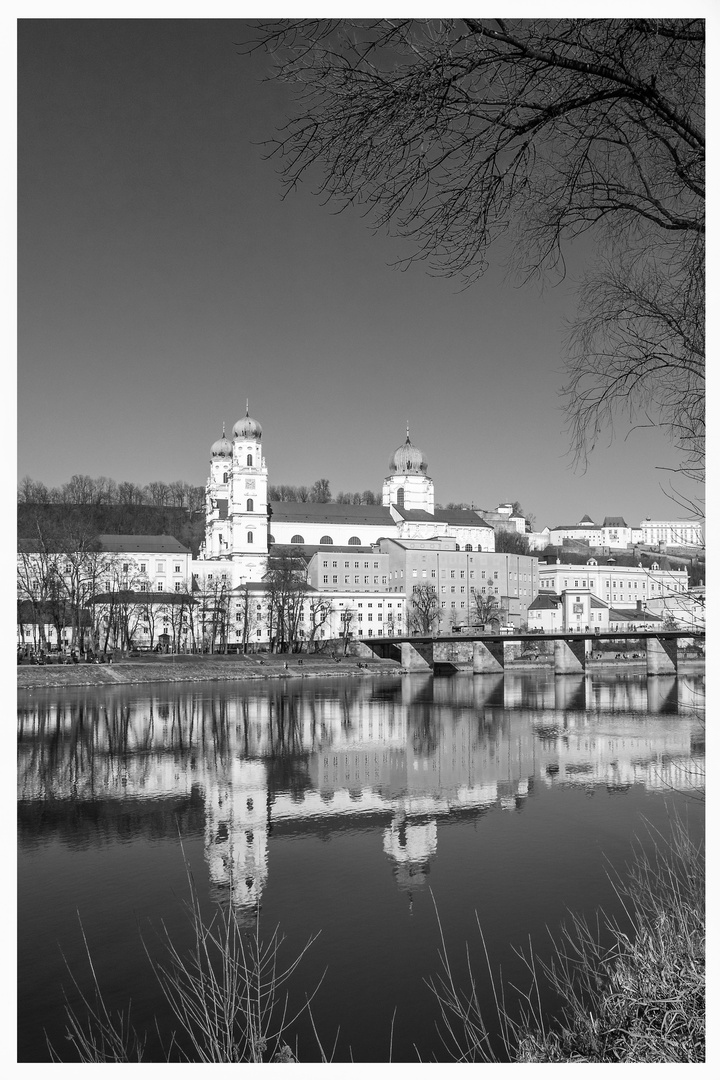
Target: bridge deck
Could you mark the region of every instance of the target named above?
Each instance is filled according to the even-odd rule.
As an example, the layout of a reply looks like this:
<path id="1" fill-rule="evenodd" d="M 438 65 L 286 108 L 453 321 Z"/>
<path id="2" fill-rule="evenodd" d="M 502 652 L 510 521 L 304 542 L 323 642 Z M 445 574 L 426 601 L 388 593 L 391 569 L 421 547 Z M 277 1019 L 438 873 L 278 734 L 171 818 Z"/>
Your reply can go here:
<path id="1" fill-rule="evenodd" d="M 658 630 L 650 631 L 592 632 L 563 632 L 536 634 L 496 634 L 478 633 L 474 634 L 426 635 L 416 634 L 391 637 L 362 637 L 355 639 L 367 645 L 380 644 L 399 644 L 403 642 L 418 644 L 481 641 L 484 642 L 527 642 L 535 644 L 542 641 L 564 640 L 568 641 L 579 640 L 608 641 L 650 638 L 661 638 L 665 640 L 672 640 L 690 638 L 705 639 L 705 630 Z"/>

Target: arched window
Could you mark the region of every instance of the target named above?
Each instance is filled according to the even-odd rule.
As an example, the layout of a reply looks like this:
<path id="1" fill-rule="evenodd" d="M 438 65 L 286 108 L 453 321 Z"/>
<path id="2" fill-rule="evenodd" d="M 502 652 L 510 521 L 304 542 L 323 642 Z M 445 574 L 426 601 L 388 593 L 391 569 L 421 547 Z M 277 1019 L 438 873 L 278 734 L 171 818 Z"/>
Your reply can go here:
<path id="1" fill-rule="evenodd" d="M 291 538 L 291 543 L 304 544 L 305 542 L 303 536 L 299 534 L 294 534 Z"/>
<path id="2" fill-rule="evenodd" d="M 249 513 L 250 512 L 254 510 L 254 502 L 252 498 L 249 498 L 248 500 L 247 498 L 246 509 Z"/>
<path id="3" fill-rule="evenodd" d="M 228 474 L 229 473 L 225 472 L 223 474 L 223 483 L 227 483 L 228 479 Z"/>
<path id="4" fill-rule="evenodd" d="M 472 545 L 470 544 L 466 544 L 465 547 L 465 551 L 472 551 Z"/>
<path id="5" fill-rule="evenodd" d="M 405 495 L 404 487 L 399 487 L 397 491 L 397 505 L 400 507 L 404 507 L 404 503 Z"/>
<path id="6" fill-rule="evenodd" d="M 352 536 L 348 541 L 348 545 L 360 545 L 361 543 L 361 539 L 356 536 Z"/>
<path id="7" fill-rule="evenodd" d="M 247 543 L 252 545 L 253 541 L 253 533 L 248 531 L 247 536 Z"/>
<path id="8" fill-rule="evenodd" d="M 320 540 L 320 544 L 325 544 L 332 545 L 333 541 L 332 537 L 328 535 L 323 535 Z"/>
<path id="9" fill-rule="evenodd" d="M 252 454 L 248 454 L 246 459 L 248 467 L 253 465 L 253 458 Z"/>
<path id="10" fill-rule="evenodd" d="M 482 549 L 481 545 L 478 544 L 477 549 L 478 552 L 482 551 Z"/>
<path id="11" fill-rule="evenodd" d="M 268 538 L 268 543 L 271 544 L 275 543 L 275 539 L 273 535 L 269 533 Z"/>
<path id="12" fill-rule="evenodd" d="M 457 544 L 456 543 L 455 548 L 456 551 L 460 551 L 461 549 L 459 544 Z"/>

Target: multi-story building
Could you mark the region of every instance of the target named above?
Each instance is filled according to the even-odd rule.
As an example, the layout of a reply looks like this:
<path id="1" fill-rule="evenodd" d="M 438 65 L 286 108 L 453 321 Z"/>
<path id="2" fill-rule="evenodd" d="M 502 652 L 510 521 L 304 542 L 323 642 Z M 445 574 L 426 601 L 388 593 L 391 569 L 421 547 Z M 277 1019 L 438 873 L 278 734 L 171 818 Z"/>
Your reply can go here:
<path id="1" fill-rule="evenodd" d="M 424 585 L 434 588 L 438 601 L 440 614 L 439 631 L 445 632 L 458 625 L 467 626 L 478 622 L 477 607 L 474 596 L 493 597 L 509 622 L 518 625 L 526 621 L 528 608 L 538 589 L 537 558 L 523 555 L 461 549 L 451 540 L 386 540 L 380 542 L 380 551 L 388 554 L 388 582 L 391 591 L 405 594 L 410 612 L 413 591 Z"/>
<path id="2" fill-rule="evenodd" d="M 640 543 L 656 548 L 662 545 L 667 548 L 678 547 L 704 547 L 704 530 L 700 521 L 666 521 L 652 520 L 648 518 L 642 522 Z"/>
<path id="3" fill-rule="evenodd" d="M 18 599 L 21 604 L 18 622 L 18 644 L 26 648 L 62 647 L 97 648 L 101 639 L 109 640 L 105 632 L 108 619 L 118 620 L 121 596 L 126 630 L 129 618 L 138 627 L 138 640 L 144 640 L 143 627 L 147 619 L 140 620 L 139 607 L 155 613 L 175 606 L 180 596 L 189 596 L 192 586 L 192 556 L 190 550 L 173 537 L 161 535 L 100 534 L 93 543 L 71 550 L 65 545 L 44 544 L 24 539 L 18 542 L 17 569 Z M 158 632 L 163 633 L 166 620 L 163 614 L 158 625 Z"/>
<path id="4" fill-rule="evenodd" d="M 538 566 L 538 577 L 540 588 L 560 595 L 566 590 L 588 589 L 592 594 L 610 606 L 629 606 L 634 608 L 639 600 L 645 606 L 648 601 L 671 595 L 686 595 L 688 588 L 688 574 L 686 569 L 661 569 L 657 561 L 649 565 L 623 566 L 615 564 L 611 559 L 605 561 L 592 558 L 585 564 L 548 564 L 540 562 Z"/>
<path id="5" fill-rule="evenodd" d="M 646 610 L 638 600 L 635 608 L 612 607 L 597 597 L 588 589 L 580 587 L 564 589 L 560 594 L 542 589 L 530 606 L 527 620 L 529 630 L 537 632 L 581 632 L 596 631 L 603 632 L 654 629 L 662 621 L 661 617 Z"/>

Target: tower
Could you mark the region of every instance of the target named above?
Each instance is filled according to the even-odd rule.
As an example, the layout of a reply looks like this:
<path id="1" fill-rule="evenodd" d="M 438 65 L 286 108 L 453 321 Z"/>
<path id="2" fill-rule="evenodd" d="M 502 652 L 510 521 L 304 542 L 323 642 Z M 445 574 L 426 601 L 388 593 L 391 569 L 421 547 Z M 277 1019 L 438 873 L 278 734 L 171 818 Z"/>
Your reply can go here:
<path id="1" fill-rule="evenodd" d="M 267 541 L 267 495 L 268 473 L 262 453 L 262 429 L 260 424 L 249 416 L 249 402 L 245 416 L 234 425 L 231 439 L 227 438 L 223 424 L 223 436 L 211 446 L 210 474 L 206 487 L 206 519 L 205 538 L 200 555 L 201 560 L 221 560 L 231 563 L 232 587 L 249 580 L 258 580 L 264 574 L 268 550 Z"/>
<path id="2" fill-rule="evenodd" d="M 405 443 L 398 448 L 389 460 L 390 475 L 383 482 L 383 505 L 388 507 L 395 504 L 402 509 L 425 511 L 434 515 L 434 483 L 427 473 L 427 461 L 423 452 L 412 444 L 410 440 L 408 427 Z"/>

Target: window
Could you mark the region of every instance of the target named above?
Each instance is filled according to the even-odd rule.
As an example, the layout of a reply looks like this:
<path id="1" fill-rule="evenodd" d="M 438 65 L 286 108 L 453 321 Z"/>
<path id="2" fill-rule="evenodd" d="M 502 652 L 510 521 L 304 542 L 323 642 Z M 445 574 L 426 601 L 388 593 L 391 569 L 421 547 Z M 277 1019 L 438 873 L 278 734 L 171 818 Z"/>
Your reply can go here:
<path id="1" fill-rule="evenodd" d="M 248 498 L 246 502 L 246 511 L 251 512 L 254 510 L 254 502 L 252 498 Z"/>
<path id="2" fill-rule="evenodd" d="M 373 567 L 374 569 L 378 569 L 379 567 L 379 562 L 375 561 L 374 563 L 373 561 Z"/>
<path id="3" fill-rule="evenodd" d="M 413 578 L 417 578 L 417 574 L 418 574 L 417 568 L 413 568 L 412 571 L 412 576 Z"/>
<path id="4" fill-rule="evenodd" d="M 328 566 L 328 560 L 326 559 L 322 561 L 322 566 L 325 568 L 329 567 Z"/>
<path id="5" fill-rule="evenodd" d="M 338 562 L 337 560 L 333 560 L 332 562 L 332 566 L 333 568 L 337 568 L 338 564 Z"/>
<path id="6" fill-rule="evenodd" d="M 146 563 L 142 562 L 139 565 L 140 572 L 146 572 Z"/>
<path id="7" fill-rule="evenodd" d="M 174 568 L 174 572 L 177 573 L 181 573 L 181 565 L 179 564 L 175 564 Z"/>
<path id="8" fill-rule="evenodd" d="M 327 574 L 326 574 L 324 575 L 323 576 L 323 583 L 325 583 L 327 584 L 329 580 Z"/>
<path id="9" fill-rule="evenodd" d="M 349 568 L 350 564 L 349 561 L 345 561 L 344 563 L 344 567 L 347 568 Z"/>
<path id="10" fill-rule="evenodd" d="M 354 579 L 354 583 L 357 584 L 359 583 L 359 576 L 357 575 L 355 575 Z"/>
<path id="11" fill-rule="evenodd" d="M 432 569 L 431 572 L 431 578 L 433 578 L 433 580 L 436 576 L 436 570 Z"/>
<path id="12" fill-rule="evenodd" d="M 364 577 L 364 582 L 365 584 L 369 584 L 369 577 L 370 576 L 366 575 Z"/>
<path id="13" fill-rule="evenodd" d="M 248 531 L 247 536 L 247 543 L 252 545 L 253 541 L 253 533 Z"/>
<path id="14" fill-rule="evenodd" d="M 301 544 L 305 543 L 303 536 L 299 534 L 294 534 L 291 538 L 291 543 Z"/>
<path id="15" fill-rule="evenodd" d="M 363 564 L 364 569 L 368 569 L 369 567 L 369 562 L 365 561 Z"/>
<path id="16" fill-rule="evenodd" d="M 470 544 L 466 544 L 464 550 L 467 551 L 472 551 L 472 545 Z"/>
<path id="17" fill-rule="evenodd" d="M 176 592 L 180 592 L 182 587 L 181 583 L 179 582 L 175 582 L 174 588 Z"/>
<path id="18" fill-rule="evenodd" d="M 123 563 L 123 573 L 128 573 L 129 571 L 129 565 L 127 562 Z"/>
<path id="19" fill-rule="evenodd" d="M 338 582 L 338 575 L 334 575 L 336 574 L 332 575 L 332 580 L 333 584 L 337 584 Z"/>
<path id="20" fill-rule="evenodd" d="M 157 591 L 162 592 L 164 588 L 164 584 L 162 581 L 158 581 L 157 586 Z"/>
<path id="21" fill-rule="evenodd" d="M 327 534 L 322 536 L 320 540 L 320 544 L 324 544 L 333 545 L 333 538 Z"/>
<path id="22" fill-rule="evenodd" d="M 355 561 L 354 563 L 354 567 L 355 569 L 359 569 L 359 561 Z"/>
<path id="23" fill-rule="evenodd" d="M 361 543 L 360 539 L 356 536 L 352 536 L 348 541 L 348 544 L 351 545 L 355 546 L 359 546 Z"/>
<path id="24" fill-rule="evenodd" d="M 252 466 L 253 464 L 253 459 L 252 454 L 248 454 L 246 460 L 247 466 Z"/>

